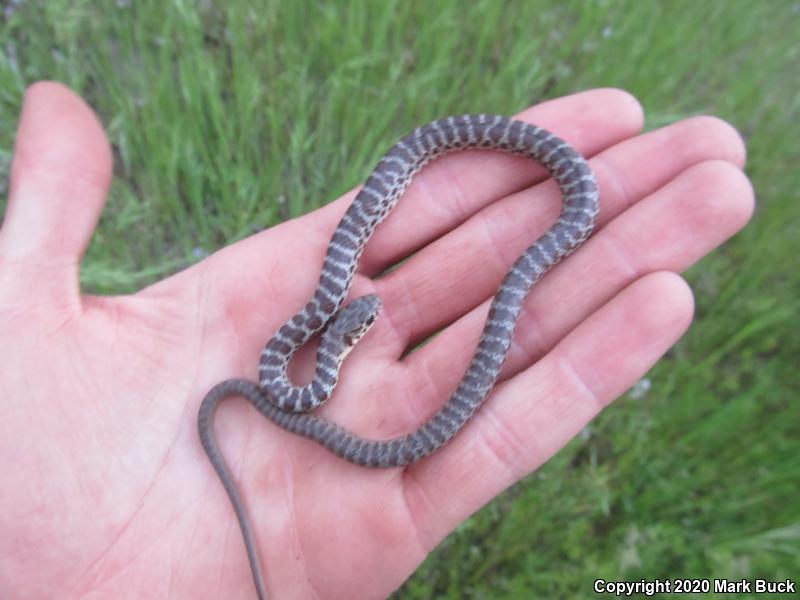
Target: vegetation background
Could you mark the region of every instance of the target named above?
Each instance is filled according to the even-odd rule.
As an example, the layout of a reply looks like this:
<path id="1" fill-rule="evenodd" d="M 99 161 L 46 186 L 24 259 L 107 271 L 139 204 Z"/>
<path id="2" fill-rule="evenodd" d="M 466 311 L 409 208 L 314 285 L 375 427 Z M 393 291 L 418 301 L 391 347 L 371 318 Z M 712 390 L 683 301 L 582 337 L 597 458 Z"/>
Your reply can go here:
<path id="1" fill-rule="evenodd" d="M 687 273 L 697 299 L 697 317 L 690 331 L 647 376 L 541 470 L 494 501 L 445 541 L 396 595 L 397 599 L 591 597 L 593 579 L 798 577 L 800 573 L 800 352 L 799 317 L 800 157 L 800 2 L 728 0 L 618 1 L 356 0 L 345 2 L 161 1 L 5 0 L 0 23 L 0 198 L 4 198 L 16 122 L 25 86 L 43 77 L 63 81 L 84 96 L 101 115 L 113 143 L 117 166 L 110 200 L 80 275 L 85 290 L 123 294 L 172 273 L 224 245 L 331 200 L 361 182 L 381 152 L 414 125 L 451 113 L 485 111 L 511 114 L 541 100 L 596 86 L 619 86 L 635 94 L 647 110 L 648 129 L 695 114 L 715 114 L 733 123 L 749 143 L 748 168 L 758 196 L 757 214 L 745 231 Z"/>

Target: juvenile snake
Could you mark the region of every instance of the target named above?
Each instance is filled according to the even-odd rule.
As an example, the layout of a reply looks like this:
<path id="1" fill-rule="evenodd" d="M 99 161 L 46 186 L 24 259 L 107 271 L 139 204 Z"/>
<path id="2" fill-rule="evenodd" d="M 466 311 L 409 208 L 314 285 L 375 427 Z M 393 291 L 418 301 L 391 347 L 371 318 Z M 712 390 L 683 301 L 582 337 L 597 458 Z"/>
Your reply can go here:
<path id="1" fill-rule="evenodd" d="M 599 208 L 599 195 L 595 178 L 584 158 L 564 141 L 537 126 L 501 116 L 467 115 L 447 117 L 416 129 L 393 146 L 375 168 L 341 220 L 329 244 L 316 291 L 305 307 L 279 329 L 261 353 L 259 385 L 244 379 L 230 379 L 212 387 L 199 408 L 198 426 L 201 442 L 232 503 L 240 525 L 259 599 L 266 599 L 266 588 L 256 549 L 256 540 L 238 490 L 212 433 L 213 415 L 221 399 L 234 395 L 243 396 L 267 418 L 288 431 L 312 439 L 345 460 L 367 467 L 393 468 L 411 464 L 439 449 L 467 423 L 489 394 L 496 381 L 509 350 L 514 330 L 524 301 L 532 286 L 544 273 L 584 242 L 592 231 Z M 562 210 L 554 225 L 521 255 L 506 274 L 493 300 L 475 353 L 451 397 L 426 423 L 404 436 L 381 441 L 359 438 L 335 423 L 304 413 L 327 400 L 337 382 L 339 366 L 347 353 L 375 320 L 381 303 L 375 295 L 360 297 L 340 310 L 350 288 L 358 260 L 368 240 L 408 186 L 413 176 L 429 161 L 450 151 L 472 149 L 497 149 L 531 158 L 546 168 L 558 184 L 562 194 Z M 317 332 L 323 330 L 314 378 L 308 386 L 295 387 L 287 377 L 287 365 L 293 354 Z"/>

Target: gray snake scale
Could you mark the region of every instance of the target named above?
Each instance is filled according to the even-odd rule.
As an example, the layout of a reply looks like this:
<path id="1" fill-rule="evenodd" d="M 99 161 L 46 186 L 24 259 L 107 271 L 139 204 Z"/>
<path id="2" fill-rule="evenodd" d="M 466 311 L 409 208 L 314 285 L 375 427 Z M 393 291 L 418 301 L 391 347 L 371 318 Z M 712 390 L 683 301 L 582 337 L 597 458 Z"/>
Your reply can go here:
<path id="1" fill-rule="evenodd" d="M 375 168 L 341 220 L 329 244 L 316 291 L 304 308 L 283 325 L 267 344 L 261 356 L 259 385 L 244 379 L 227 380 L 213 387 L 202 402 L 197 419 L 201 441 L 231 500 L 242 531 L 259 598 L 266 598 L 266 588 L 256 549 L 255 536 L 247 516 L 242 499 L 212 433 L 214 411 L 222 399 L 236 394 L 245 398 L 267 418 L 284 429 L 313 440 L 345 460 L 367 467 L 393 468 L 411 464 L 431 454 L 450 440 L 477 411 L 495 384 L 509 350 L 516 323 L 528 292 L 542 275 L 585 241 L 592 231 L 599 208 L 599 194 L 595 178 L 584 158 L 563 140 L 536 126 L 502 116 L 466 115 L 445 118 L 417 128 L 391 148 Z M 426 423 L 404 436 L 382 441 L 360 438 L 332 422 L 304 413 L 325 401 L 334 388 L 342 358 L 373 322 L 381 305 L 376 296 L 364 296 L 341 308 L 349 291 L 359 257 L 371 235 L 404 193 L 412 178 L 428 161 L 453 150 L 472 149 L 495 149 L 531 158 L 545 167 L 561 188 L 563 206 L 557 221 L 517 259 L 505 276 L 493 300 L 475 353 L 451 397 Z M 302 387 L 293 386 L 285 371 L 293 353 L 320 330 L 324 331 L 317 354 L 317 369 L 312 383 Z"/>

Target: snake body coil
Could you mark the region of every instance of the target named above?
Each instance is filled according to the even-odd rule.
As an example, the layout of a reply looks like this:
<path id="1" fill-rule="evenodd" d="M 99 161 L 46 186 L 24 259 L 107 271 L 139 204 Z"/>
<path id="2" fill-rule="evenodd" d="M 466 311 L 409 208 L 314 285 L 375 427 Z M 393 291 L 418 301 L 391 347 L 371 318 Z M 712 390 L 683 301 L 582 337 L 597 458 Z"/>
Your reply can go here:
<path id="1" fill-rule="evenodd" d="M 197 422 L 201 441 L 234 506 L 243 534 L 259 597 L 266 598 L 263 577 L 255 548 L 255 538 L 237 489 L 212 434 L 212 416 L 221 399 L 233 395 L 243 396 L 279 427 L 314 440 L 345 460 L 364 466 L 388 468 L 412 464 L 440 448 L 465 425 L 489 394 L 496 381 L 509 350 L 516 323 L 528 292 L 541 276 L 586 240 L 592 231 L 599 208 L 599 195 L 595 178 L 584 158 L 562 140 L 539 127 L 501 116 L 467 115 L 449 117 L 418 128 L 399 141 L 380 161 L 341 220 L 329 244 L 316 291 L 305 307 L 285 324 L 267 344 L 261 356 L 259 385 L 243 379 L 226 380 L 213 388 L 202 401 Z M 413 177 L 428 161 L 447 152 L 468 148 L 497 149 L 531 158 L 546 168 L 561 188 L 563 206 L 556 223 L 517 259 L 505 276 L 491 304 L 484 329 L 466 372 L 447 402 L 426 423 L 405 436 L 380 441 L 361 438 L 324 419 L 299 412 L 310 410 L 325 401 L 335 387 L 340 361 L 374 319 L 380 304 L 374 295 L 358 299 L 340 311 L 351 285 L 357 262 L 373 232 L 397 202 Z M 292 355 L 317 332 L 324 329 L 314 379 L 308 386 L 296 387 L 289 380 L 285 370 Z"/>

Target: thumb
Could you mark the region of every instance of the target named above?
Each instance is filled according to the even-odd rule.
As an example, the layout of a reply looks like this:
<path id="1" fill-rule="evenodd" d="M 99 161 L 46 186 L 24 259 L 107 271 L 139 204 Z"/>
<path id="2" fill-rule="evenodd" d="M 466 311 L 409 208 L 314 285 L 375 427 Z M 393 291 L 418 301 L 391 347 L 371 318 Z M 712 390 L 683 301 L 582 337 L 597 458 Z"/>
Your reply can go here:
<path id="1" fill-rule="evenodd" d="M 111 177 L 111 154 L 109 145 L 99 122 L 90 108 L 68 88 L 55 82 L 40 82 L 30 87 L 25 96 L 12 165 L 9 198 L 0 238 L 0 297 L 10 292 L 15 303 L 29 304 L 35 294 L 36 304 L 55 302 L 79 307 L 78 271 L 81 258 L 88 244 L 102 209 Z"/>

